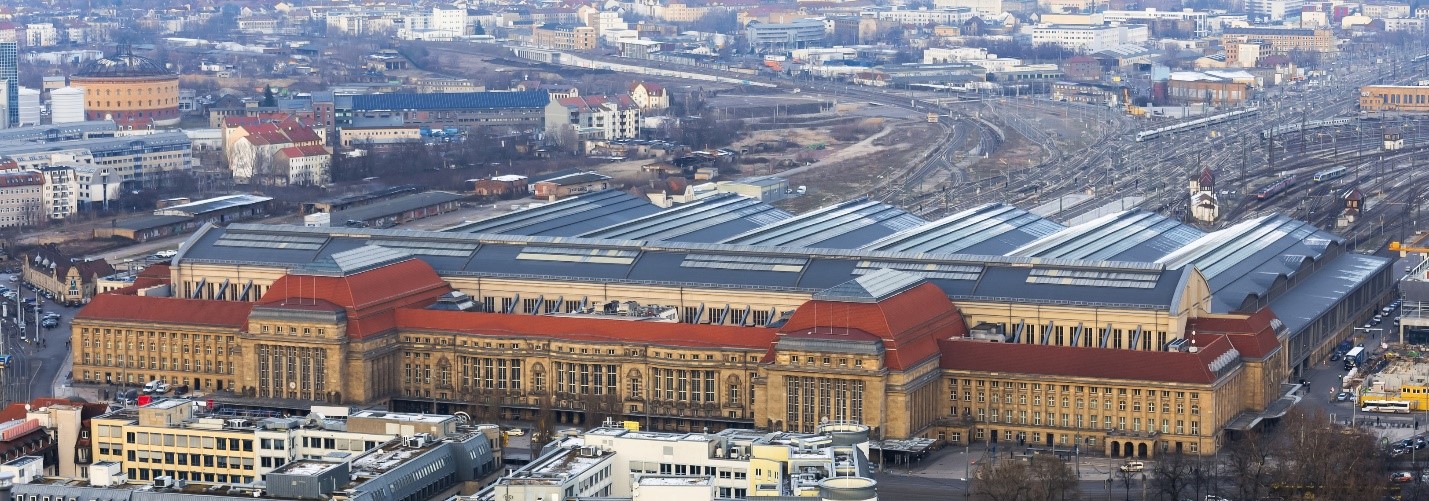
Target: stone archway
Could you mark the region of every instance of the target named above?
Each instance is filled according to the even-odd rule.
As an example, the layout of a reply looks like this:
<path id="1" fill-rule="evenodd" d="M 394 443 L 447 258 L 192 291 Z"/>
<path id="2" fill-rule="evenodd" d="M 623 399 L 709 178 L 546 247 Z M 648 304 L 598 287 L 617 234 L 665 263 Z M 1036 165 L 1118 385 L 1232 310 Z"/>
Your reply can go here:
<path id="1" fill-rule="evenodd" d="M 1120 457 L 1120 441 L 1110 441 L 1110 457 Z"/>
<path id="2" fill-rule="evenodd" d="M 1134 453 L 1134 444 L 1130 442 L 1124 442 L 1123 445 L 1123 457 L 1133 457 Z"/>
<path id="3" fill-rule="evenodd" d="M 1138 444 L 1138 458 L 1148 458 L 1148 446 L 1146 443 Z"/>

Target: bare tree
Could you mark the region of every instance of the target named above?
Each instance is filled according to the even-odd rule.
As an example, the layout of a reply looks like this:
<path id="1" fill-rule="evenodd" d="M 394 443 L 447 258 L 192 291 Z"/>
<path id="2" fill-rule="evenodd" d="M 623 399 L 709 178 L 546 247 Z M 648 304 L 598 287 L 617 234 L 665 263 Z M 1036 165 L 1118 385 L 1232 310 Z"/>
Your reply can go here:
<path id="1" fill-rule="evenodd" d="M 1065 461 L 1055 456 L 1047 455 L 1036 455 L 1029 460 L 1028 466 L 1031 488 L 1027 499 L 1051 501 L 1076 497 L 1079 489 L 1079 478 Z"/>
<path id="2" fill-rule="evenodd" d="M 1349 501 L 1381 499 L 1385 491 L 1383 455 L 1378 447 L 1374 436 L 1356 428 L 1349 428 L 1332 424 L 1324 414 L 1310 414 L 1302 411 L 1290 413 L 1284 420 L 1272 449 L 1276 451 L 1276 483 L 1272 493 L 1291 499 L 1332 499 Z"/>
<path id="3" fill-rule="evenodd" d="M 1181 499 L 1183 494 L 1190 486 L 1193 481 L 1192 463 L 1186 457 L 1179 453 L 1175 453 L 1167 455 L 1162 455 L 1152 468 L 1151 475 L 1151 481 L 1155 491 L 1171 499 Z"/>
<path id="4" fill-rule="evenodd" d="M 1269 491 L 1274 469 L 1271 450 L 1265 437 L 1256 432 L 1252 432 L 1228 444 L 1220 458 L 1224 470 L 1229 473 L 1235 499 L 1261 499 Z"/>
<path id="5" fill-rule="evenodd" d="M 1127 499 L 1131 499 L 1131 489 L 1135 482 L 1139 474 L 1135 472 L 1124 469 L 1118 469 L 1116 472 L 1116 480 L 1123 485 L 1126 492 Z"/>
<path id="6" fill-rule="evenodd" d="M 1031 476 L 1027 463 L 1020 460 L 1000 459 L 993 458 L 979 465 L 972 488 L 973 494 L 987 499 L 991 501 L 1023 501 L 1030 492 L 1029 483 Z"/>

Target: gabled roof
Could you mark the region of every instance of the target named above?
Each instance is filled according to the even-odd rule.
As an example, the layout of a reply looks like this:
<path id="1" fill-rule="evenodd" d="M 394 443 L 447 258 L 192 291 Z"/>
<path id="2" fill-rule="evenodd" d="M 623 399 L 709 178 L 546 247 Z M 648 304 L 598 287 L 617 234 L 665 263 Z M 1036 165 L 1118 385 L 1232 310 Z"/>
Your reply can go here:
<path id="1" fill-rule="evenodd" d="M 903 274 L 875 273 L 876 277 L 856 287 L 868 294 L 863 298 L 849 295 L 854 287 L 839 286 L 825 299 L 810 300 L 799 307 L 781 329 L 779 333 L 800 335 L 837 329 L 866 333 L 881 339 L 886 353 L 885 364 L 892 370 L 909 369 L 938 355 L 937 339 L 964 336 L 968 333 L 961 315 L 940 288 L 921 279 L 913 286 Z M 871 296 L 882 298 L 870 301 Z"/>
<path id="2" fill-rule="evenodd" d="M 1037 375 L 1081 377 L 1130 381 L 1156 381 L 1197 384 L 1212 384 L 1223 374 L 1241 363 L 1230 342 L 1219 336 L 1196 352 L 1166 351 L 1150 351 L 1029 344 L 1002 343 L 960 338 L 939 340 L 941 367 L 945 369 L 1000 373 L 1008 375 Z"/>
<path id="3" fill-rule="evenodd" d="M 1187 330 L 1194 334 L 1187 337 L 1195 340 L 1198 347 L 1210 344 L 1215 337 L 1226 337 L 1243 356 L 1255 359 L 1263 358 L 1275 352 L 1281 346 L 1278 337 L 1284 325 L 1270 308 L 1263 308 L 1249 316 L 1209 317 L 1190 318 L 1187 323 Z"/>
<path id="4" fill-rule="evenodd" d="M 330 303 L 344 310 L 347 318 L 347 337 L 359 339 L 395 329 L 394 310 L 401 307 L 425 306 L 452 289 L 435 272 L 429 264 L 408 257 L 401 251 L 381 247 L 367 246 L 336 254 L 280 278 L 269 287 L 258 303 L 265 307 L 291 306 L 301 308 L 320 302 Z"/>
<path id="5" fill-rule="evenodd" d="M 115 271 L 112 265 L 102 258 L 88 261 L 72 261 L 70 257 L 51 247 L 45 246 L 34 250 L 27 257 L 32 268 L 50 270 L 52 276 L 62 278 L 68 275 L 71 268 L 77 269 L 82 280 L 88 282 L 96 277 L 110 275 Z"/>
<path id="6" fill-rule="evenodd" d="M 246 328 L 247 318 L 254 303 L 235 301 L 184 299 L 164 297 L 117 294 L 98 294 L 76 314 L 76 318 L 99 321 L 124 321 L 157 324 L 172 324 L 202 326 L 238 330 Z"/>
<path id="7" fill-rule="evenodd" d="M 288 158 L 294 158 L 316 156 L 327 156 L 331 154 L 324 147 L 319 145 L 304 145 L 302 146 L 293 146 L 282 149 L 278 152 Z"/>

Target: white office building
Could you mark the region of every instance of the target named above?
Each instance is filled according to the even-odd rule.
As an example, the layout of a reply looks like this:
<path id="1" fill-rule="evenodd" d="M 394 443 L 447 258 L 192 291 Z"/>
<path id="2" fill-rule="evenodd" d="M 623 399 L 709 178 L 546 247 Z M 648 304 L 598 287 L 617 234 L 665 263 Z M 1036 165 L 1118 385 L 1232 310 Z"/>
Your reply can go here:
<path id="1" fill-rule="evenodd" d="M 732 428 L 716 433 L 678 433 L 635 431 L 610 425 L 563 438 L 534 461 L 500 479 L 472 497 L 455 496 L 452 501 L 498 501 L 512 499 L 570 499 L 592 497 L 640 500 L 712 501 L 716 499 L 776 496 L 875 501 L 877 497 L 868 456 L 871 445 L 868 427 L 852 424 L 827 424 L 816 433 L 767 432 Z"/>

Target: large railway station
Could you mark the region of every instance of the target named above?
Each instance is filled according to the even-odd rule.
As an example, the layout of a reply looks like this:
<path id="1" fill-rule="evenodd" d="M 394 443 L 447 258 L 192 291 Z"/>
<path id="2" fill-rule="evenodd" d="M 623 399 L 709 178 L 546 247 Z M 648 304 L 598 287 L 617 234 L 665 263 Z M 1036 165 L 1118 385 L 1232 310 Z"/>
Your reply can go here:
<path id="1" fill-rule="evenodd" d="M 438 232 L 236 224 L 202 229 L 186 242 L 171 263 L 153 268 L 132 286 L 99 297 L 75 319 L 74 375 L 81 384 L 116 385 L 165 380 L 278 408 L 306 399 L 447 412 L 495 405 L 504 418 L 534 419 L 548 412 L 567 424 L 611 414 L 672 430 L 738 427 L 799 430 L 830 419 L 864 421 L 889 438 L 928 437 L 955 443 L 1003 441 L 1053 447 L 1076 445 L 1115 456 L 1213 452 L 1231 435 L 1282 415 L 1294 399 L 1281 386 L 1343 338 L 1392 294 L 1390 260 L 1352 252 L 1343 239 L 1286 216 L 1266 216 L 1209 233 L 1142 209 L 1114 212 L 1069 226 L 1005 204 L 987 204 L 931 222 L 886 204 L 860 199 L 795 216 L 757 201 L 721 196 L 662 210 L 621 191 L 583 195 Z"/>

